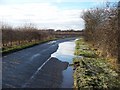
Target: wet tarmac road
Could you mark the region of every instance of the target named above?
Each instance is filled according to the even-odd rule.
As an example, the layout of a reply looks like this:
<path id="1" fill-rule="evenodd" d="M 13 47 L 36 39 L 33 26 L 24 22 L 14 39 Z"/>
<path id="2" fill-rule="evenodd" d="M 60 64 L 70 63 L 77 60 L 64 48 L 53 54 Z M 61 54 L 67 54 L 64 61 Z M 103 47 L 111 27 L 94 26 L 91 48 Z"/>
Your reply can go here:
<path id="1" fill-rule="evenodd" d="M 42 74 L 38 73 L 42 71 L 43 66 L 44 66 L 47 68 L 44 70 L 48 71 L 48 72 L 44 72 L 44 74 L 49 72 L 50 71 L 47 69 L 52 68 L 54 67 L 50 67 L 50 66 L 53 66 L 49 61 L 59 62 L 55 60 L 57 59 L 53 59 L 51 60 L 51 57 L 50 59 L 52 53 L 53 53 L 58 49 L 58 45 L 59 43 L 71 40 L 73 40 L 76 38 L 66 38 L 68 39 L 64 39 L 53 41 L 52 41 L 42 44 L 29 48 L 16 52 L 10 54 L 3 57 L 2 60 L 2 87 L 5 88 L 25 88 L 29 86 L 30 85 L 30 87 L 34 87 L 35 88 L 34 84 L 37 79 L 36 75 L 37 76 L 43 75 Z M 35 87 L 40 88 L 43 86 L 44 89 L 45 87 L 45 85 L 43 85 L 38 82 L 39 80 L 36 82 L 40 84 Z M 64 70 L 59 68 L 58 69 L 56 72 L 56 73 L 60 73 L 58 72 L 57 71 L 61 70 L 59 71 Z M 31 80 L 31 79 L 34 75 L 35 77 L 35 78 Z M 30 84 L 29 82 L 34 83 L 31 86 Z M 60 63 L 55 65 L 57 67 L 57 65 L 60 65 Z M 53 86 L 55 87 L 59 87 L 58 84 L 57 86 Z M 54 71 L 52 69 L 50 70 Z M 52 72 L 51 75 L 53 75 Z M 49 67 L 50 68 L 48 68 L 48 65 Z M 39 74 L 34 74 L 37 73 Z M 57 75 L 60 76 L 62 75 Z M 50 77 L 49 75 L 48 77 Z M 43 78 L 45 78 L 44 76 Z M 29 85 L 27 84 L 29 83 Z"/>

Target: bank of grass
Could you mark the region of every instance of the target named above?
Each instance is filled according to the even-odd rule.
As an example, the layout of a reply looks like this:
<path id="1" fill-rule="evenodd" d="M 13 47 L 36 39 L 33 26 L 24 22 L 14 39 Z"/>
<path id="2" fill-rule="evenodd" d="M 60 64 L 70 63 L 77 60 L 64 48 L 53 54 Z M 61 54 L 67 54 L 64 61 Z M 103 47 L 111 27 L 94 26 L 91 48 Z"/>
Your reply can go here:
<path id="1" fill-rule="evenodd" d="M 97 54 L 97 49 L 92 48 L 87 44 L 84 42 L 83 38 L 80 39 L 76 41 L 76 46 L 75 53 L 76 57 L 73 59 L 74 69 L 75 70 L 73 75 L 74 77 L 74 88 L 82 89 L 86 88 L 92 90 L 97 88 L 98 89 L 102 90 L 107 89 L 107 90 L 110 89 L 115 89 L 113 88 L 119 89 L 120 87 L 120 79 L 118 73 L 115 71 L 110 63 L 107 62 L 110 60 L 106 60 L 108 59 L 102 57 Z M 78 57 L 81 56 L 83 57 Z"/>
<path id="2" fill-rule="evenodd" d="M 93 50 L 86 44 L 85 43 L 83 39 L 84 38 L 80 38 L 80 39 L 76 41 L 76 46 L 74 54 L 79 56 L 90 57 L 97 57 L 97 55 L 95 51 Z"/>
<path id="3" fill-rule="evenodd" d="M 3 56 L 7 54 L 21 50 L 27 48 L 37 45 L 50 41 L 55 40 L 57 40 L 57 38 L 51 38 L 53 39 L 49 39 L 41 41 L 28 43 L 21 45 L 17 45 L 10 47 L 3 47 L 0 52 L 0 54 L 1 52 Z"/>

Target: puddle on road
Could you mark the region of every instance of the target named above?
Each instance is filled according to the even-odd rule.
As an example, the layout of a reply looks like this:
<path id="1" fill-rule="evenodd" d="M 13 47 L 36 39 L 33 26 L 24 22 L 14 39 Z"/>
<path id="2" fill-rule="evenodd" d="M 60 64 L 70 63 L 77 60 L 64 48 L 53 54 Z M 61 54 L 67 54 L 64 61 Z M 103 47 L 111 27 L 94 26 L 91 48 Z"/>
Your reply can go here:
<path id="1" fill-rule="evenodd" d="M 54 57 L 62 61 L 69 62 L 69 64 L 71 64 L 74 57 L 75 44 L 75 40 L 71 40 L 71 41 L 64 42 L 59 44 L 59 47 L 57 51 L 50 56 L 53 57 Z M 72 66 L 70 66 L 65 70 L 64 70 L 62 74 L 63 74 L 63 81 L 61 87 L 62 88 L 72 88 L 73 86 L 73 70 Z"/>

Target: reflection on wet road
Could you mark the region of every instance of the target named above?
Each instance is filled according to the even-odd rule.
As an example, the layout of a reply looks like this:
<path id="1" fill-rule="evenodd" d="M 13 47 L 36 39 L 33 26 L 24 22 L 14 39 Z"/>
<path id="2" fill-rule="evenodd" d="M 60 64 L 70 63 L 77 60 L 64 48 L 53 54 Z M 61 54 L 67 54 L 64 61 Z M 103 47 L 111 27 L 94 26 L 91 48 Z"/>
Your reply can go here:
<path id="1" fill-rule="evenodd" d="M 48 76 L 49 78 L 47 79 L 45 79 L 45 76 L 41 72 L 43 71 L 45 75 L 45 73 L 49 73 L 50 69 L 49 71 L 50 67 L 51 69 L 53 71 L 52 69 L 55 68 L 56 64 L 55 66 L 51 64 L 55 64 L 49 61 L 59 62 L 59 64 L 57 64 L 59 67 L 65 64 L 61 64 L 61 63 L 62 62 L 57 59 L 49 60 L 46 64 L 44 64 L 51 56 L 51 54 L 55 52 L 58 48 L 59 43 L 65 42 L 70 40 L 74 40 L 76 38 L 70 38 L 66 39 L 63 39 L 50 42 L 42 44 L 29 48 L 7 55 L 2 58 L 2 76 L 3 74 L 2 80 L 2 84 L 3 88 L 9 88 L 28 87 L 30 85 L 30 87 L 40 87 L 40 85 L 35 86 L 30 84 L 29 82 L 29 81 L 33 84 L 36 84 L 37 80 L 38 79 L 43 81 L 43 82 L 48 81 L 49 83 L 49 79 L 51 80 L 50 76 Z M 41 84 L 41 87 L 46 87 L 47 82 L 46 83 L 46 85 L 44 82 L 44 85 Z M 34 76 L 35 78 L 31 80 L 31 77 Z M 41 68 L 41 70 L 40 68 L 43 64 L 45 66 Z M 50 75 L 54 74 L 57 75 L 57 74 L 50 72 L 52 73 Z M 56 85 L 52 87 L 59 87 Z M 57 73 L 57 67 L 56 69 L 56 73 Z M 61 72 L 61 68 L 60 70 L 59 74 Z M 38 75 L 41 75 L 39 78 Z M 65 65 L 67 65 L 66 62 Z M 39 69 L 40 69 L 40 71 L 38 70 Z M 38 73 L 37 70 L 39 71 Z M 37 71 L 37 74 L 34 73 L 36 73 Z M 49 65 L 49 69 L 48 67 Z M 45 80 L 43 80 L 44 78 Z M 27 84 L 29 83 L 29 85 Z M 48 85 L 47 87 L 49 87 Z M 52 85 L 52 82 L 51 83 Z"/>
<path id="2" fill-rule="evenodd" d="M 51 57 L 55 57 L 62 61 L 65 61 L 69 63 L 70 64 L 71 64 L 74 57 L 75 42 L 75 40 L 71 40 L 71 41 L 64 42 L 59 44 L 59 47 L 57 51 L 51 55 Z M 63 81 L 61 87 L 62 88 L 72 88 L 73 86 L 73 76 L 72 78 L 73 74 L 73 70 L 72 66 L 70 66 L 65 70 L 63 72 Z"/>

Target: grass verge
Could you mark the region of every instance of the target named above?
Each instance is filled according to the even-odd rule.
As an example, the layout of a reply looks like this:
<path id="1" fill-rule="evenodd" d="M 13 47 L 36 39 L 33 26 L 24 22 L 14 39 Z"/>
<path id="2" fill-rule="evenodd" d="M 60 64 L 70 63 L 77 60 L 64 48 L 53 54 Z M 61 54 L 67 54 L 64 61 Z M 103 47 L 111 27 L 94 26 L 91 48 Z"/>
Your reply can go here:
<path id="1" fill-rule="evenodd" d="M 2 48 L 0 52 L 1 54 L 2 52 L 2 56 L 7 55 L 7 54 L 15 52 L 23 49 L 31 47 L 37 45 L 50 41 L 58 39 L 56 38 L 52 39 L 36 42 L 28 43 L 23 45 L 10 47 L 11 48 Z"/>
<path id="2" fill-rule="evenodd" d="M 92 90 L 96 89 L 105 90 L 112 89 L 116 88 L 114 89 L 119 89 L 120 87 L 120 79 L 118 73 L 114 70 L 113 69 L 110 64 L 110 63 L 106 62 L 109 60 L 104 59 L 106 58 L 101 57 L 95 52 L 98 52 L 94 49 L 89 47 L 89 45 L 85 43 L 83 39 L 80 39 L 76 41 L 76 46 L 75 53 L 76 57 L 73 59 L 74 71 L 74 75 L 73 73 L 74 79 L 74 87 L 77 88 L 78 88 L 78 90 L 84 89 L 86 88 Z M 78 56 L 83 56 L 81 57 Z"/>

